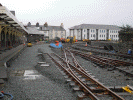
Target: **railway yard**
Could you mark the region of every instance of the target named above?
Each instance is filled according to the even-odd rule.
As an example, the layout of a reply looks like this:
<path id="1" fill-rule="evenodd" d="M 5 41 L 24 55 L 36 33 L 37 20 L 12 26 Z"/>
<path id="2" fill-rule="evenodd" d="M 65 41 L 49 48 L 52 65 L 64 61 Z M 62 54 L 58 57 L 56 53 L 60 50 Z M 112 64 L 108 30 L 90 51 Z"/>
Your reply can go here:
<path id="1" fill-rule="evenodd" d="M 85 42 L 78 42 L 73 44 L 64 43 L 62 49 L 52 48 L 48 46 L 50 45 L 46 43 L 40 44 L 35 44 L 31 47 L 28 47 L 23 50 L 15 60 L 10 62 L 10 67 L 8 67 L 9 78 L 8 81 L 5 81 L 4 85 L 0 85 L 0 89 L 10 93 L 14 96 L 14 100 L 81 100 L 120 100 L 133 100 L 133 94 L 128 92 L 123 89 L 127 85 L 131 87 L 133 86 L 133 56 L 122 54 L 112 53 L 102 47 L 89 45 L 85 46 Z M 5 100 L 7 99 L 2 99 Z"/>

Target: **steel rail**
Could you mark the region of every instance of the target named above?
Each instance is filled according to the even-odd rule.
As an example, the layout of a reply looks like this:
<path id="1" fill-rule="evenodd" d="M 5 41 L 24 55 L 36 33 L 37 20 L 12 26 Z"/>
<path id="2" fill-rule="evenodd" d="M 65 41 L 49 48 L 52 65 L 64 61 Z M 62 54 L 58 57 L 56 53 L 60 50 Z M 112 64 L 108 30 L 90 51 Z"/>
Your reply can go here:
<path id="1" fill-rule="evenodd" d="M 122 54 L 117 54 L 105 52 L 96 51 L 92 50 L 85 49 L 72 46 L 70 47 L 74 48 L 79 49 L 90 52 L 95 52 L 93 53 L 100 54 L 98 53 L 102 54 L 111 55 L 112 57 L 112 55 L 121 57 L 126 58 L 132 58 L 133 60 L 133 56 Z"/>
<path id="2" fill-rule="evenodd" d="M 82 72 L 79 68 L 76 67 L 69 63 L 69 65 L 79 72 L 81 74 L 87 78 L 90 78 L 88 79 L 92 81 L 90 82 L 96 83 L 94 84 L 98 85 L 98 88 L 103 88 L 102 90 L 107 92 L 107 94 L 109 94 L 113 97 L 118 100 L 124 100 L 124 99 L 109 89 L 107 88 L 99 82 L 93 78 L 87 73 Z M 61 59 L 63 62 L 64 58 L 63 60 L 61 57 L 56 54 L 55 55 Z M 93 90 L 89 88 L 92 92 L 93 92 Z M 67 63 L 68 62 L 66 62 L 66 63 Z M 80 65 L 80 67 L 81 67 L 81 66 Z M 100 86 L 101 87 L 99 87 L 99 86 Z M 95 89 L 94 90 L 95 92 Z M 64 62 L 65 62 L 65 61 L 64 61 Z"/>
<path id="3" fill-rule="evenodd" d="M 80 88 L 86 93 L 86 96 L 88 96 L 93 100 L 100 100 L 97 98 L 98 97 L 94 95 L 86 86 L 76 75 L 71 72 L 71 70 L 67 69 L 53 58 L 52 56 L 48 54 L 49 57 L 52 58 L 53 61 L 62 69 L 68 74 L 72 77 L 70 78 L 74 78 L 72 79 L 75 80 L 78 84 L 79 86 L 80 84 Z M 82 86 L 82 87 L 81 88 L 81 86 Z"/>
<path id="4" fill-rule="evenodd" d="M 93 46 L 89 45 L 86 46 L 81 44 L 77 44 L 76 46 L 83 46 L 81 47 L 85 46 L 83 47 L 88 47 L 96 49 L 103 49 L 104 51 L 104 47 Z"/>
<path id="5" fill-rule="evenodd" d="M 107 65 L 112 66 L 116 63 L 114 62 L 113 61 L 112 65 L 110 64 L 111 62 L 109 60 L 105 59 L 97 58 L 91 55 L 88 55 L 77 51 L 71 50 L 73 53 L 80 55 L 83 57 L 85 57 L 85 58 L 90 60 L 93 61 L 94 61 L 98 64 L 102 64 L 104 67 L 106 65 L 107 67 Z"/>
<path id="6" fill-rule="evenodd" d="M 93 58 L 98 59 L 104 62 L 106 61 L 106 62 L 110 63 L 114 66 L 118 66 L 125 65 L 130 66 L 128 65 L 133 65 L 133 63 L 123 61 L 110 58 L 99 56 L 86 54 L 85 53 L 82 53 L 82 55 L 84 54 L 84 57 L 86 55 L 86 57 L 89 56 L 93 57 L 92 60 Z M 76 53 L 77 51 L 77 54 L 81 54 L 81 53 L 81 52 L 74 50 L 70 49 L 70 51 L 73 51 L 71 52 Z"/>
<path id="7" fill-rule="evenodd" d="M 111 62 L 112 64 L 116 66 L 125 65 L 125 66 L 128 65 L 133 65 L 133 63 L 123 61 L 110 58 L 100 56 L 94 55 L 90 55 L 96 58 L 101 60 L 105 60 L 109 62 L 107 63 Z"/>
<path id="8" fill-rule="evenodd" d="M 110 95 L 114 96 L 114 95 L 119 98 L 120 96 L 115 93 L 109 89 L 107 88 L 99 82 L 97 81 L 95 81 L 96 83 L 110 92 Z M 78 66 L 79 69 L 80 67 L 80 71 L 81 70 L 85 72 L 85 74 L 89 75 L 88 74 L 83 68 L 84 67 L 81 67 L 81 66 L 77 61 L 73 54 L 73 53 L 70 52 L 70 50 L 65 50 L 68 51 L 71 55 L 72 57 L 75 61 Z M 91 75 L 87 76 L 88 77 L 90 77 L 90 76 Z M 96 79 L 94 79 L 91 77 L 93 79 L 94 80 Z M 72 65 L 71 64 L 71 66 L 72 66 Z"/>

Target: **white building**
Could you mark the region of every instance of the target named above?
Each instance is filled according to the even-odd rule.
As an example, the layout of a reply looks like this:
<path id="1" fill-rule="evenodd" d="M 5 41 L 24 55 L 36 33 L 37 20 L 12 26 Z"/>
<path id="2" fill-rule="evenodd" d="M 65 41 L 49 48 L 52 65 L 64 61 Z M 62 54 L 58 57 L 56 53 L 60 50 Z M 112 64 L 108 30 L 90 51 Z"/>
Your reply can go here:
<path id="1" fill-rule="evenodd" d="M 117 26 L 115 25 L 106 25 L 90 24 L 83 24 L 79 25 L 69 28 L 70 36 L 76 36 L 76 39 L 81 40 L 85 39 L 94 40 L 105 40 L 109 39 L 114 40 L 119 40 L 119 33 L 117 32 L 121 29 Z"/>
<path id="2" fill-rule="evenodd" d="M 44 35 L 50 38 L 48 39 L 54 39 L 56 37 L 62 38 L 66 38 L 66 30 L 65 30 L 62 22 L 60 26 L 48 26 L 47 22 L 46 24 L 45 22 L 44 26 L 40 26 L 41 28 L 41 32 L 44 32 L 46 34 Z"/>
<path id="3" fill-rule="evenodd" d="M 47 22 L 43 25 L 39 25 L 39 23 L 36 23 L 36 25 L 31 25 L 30 21 L 27 26 L 29 30 L 31 27 L 35 29 L 33 30 L 37 30 L 40 32 L 37 33 L 36 31 L 36 34 L 40 34 L 44 36 L 44 40 L 45 38 L 54 39 L 56 37 L 62 38 L 66 38 L 66 30 L 65 30 L 62 22 L 60 26 L 49 26 L 47 23 Z"/>

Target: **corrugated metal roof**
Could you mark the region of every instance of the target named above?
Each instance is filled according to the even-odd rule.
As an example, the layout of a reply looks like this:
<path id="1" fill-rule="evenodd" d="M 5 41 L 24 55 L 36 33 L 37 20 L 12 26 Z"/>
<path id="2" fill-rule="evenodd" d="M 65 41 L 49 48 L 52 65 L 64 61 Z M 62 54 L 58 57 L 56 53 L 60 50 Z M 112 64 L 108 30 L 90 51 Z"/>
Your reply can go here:
<path id="1" fill-rule="evenodd" d="M 0 8 L 0 18 L 5 19 L 1 21 L 8 23 L 6 24 L 9 25 L 13 25 L 13 27 L 15 27 L 19 29 L 19 30 L 23 32 L 24 30 L 27 34 L 28 32 L 22 23 L 18 21 L 14 15 L 4 6 L 1 5 Z M 13 21 L 13 23 L 8 22 L 10 21 Z M 14 23 L 15 23 L 15 24 L 14 25 Z"/>
<path id="2" fill-rule="evenodd" d="M 27 29 L 30 35 L 31 34 L 37 34 L 44 35 L 44 33 L 41 33 L 41 32 L 36 29 L 38 28 L 31 26 L 33 27 L 27 27 Z"/>
<path id="3" fill-rule="evenodd" d="M 80 25 L 74 26 L 68 29 L 103 29 L 116 30 L 120 30 L 119 26 L 113 25 L 107 25 L 93 24 L 82 24 Z"/>

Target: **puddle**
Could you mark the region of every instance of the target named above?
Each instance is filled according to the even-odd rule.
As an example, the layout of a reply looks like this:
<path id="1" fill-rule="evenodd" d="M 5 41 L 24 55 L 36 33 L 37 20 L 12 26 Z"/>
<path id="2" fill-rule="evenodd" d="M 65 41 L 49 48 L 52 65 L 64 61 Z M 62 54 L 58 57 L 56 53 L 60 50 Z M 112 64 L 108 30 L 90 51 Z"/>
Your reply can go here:
<path id="1" fill-rule="evenodd" d="M 39 73 L 38 72 L 37 70 L 25 70 L 24 75 L 24 80 L 33 80 L 38 79 L 42 77 L 43 76 Z"/>

